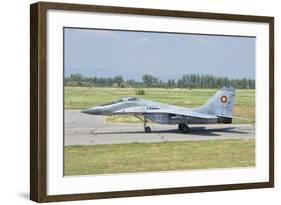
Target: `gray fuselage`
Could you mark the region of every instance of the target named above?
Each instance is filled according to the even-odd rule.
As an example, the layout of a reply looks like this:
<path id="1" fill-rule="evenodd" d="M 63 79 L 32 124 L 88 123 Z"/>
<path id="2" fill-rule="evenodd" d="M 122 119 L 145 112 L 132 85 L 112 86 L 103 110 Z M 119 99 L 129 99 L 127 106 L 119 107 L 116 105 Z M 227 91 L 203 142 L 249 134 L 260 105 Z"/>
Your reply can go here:
<path id="1" fill-rule="evenodd" d="M 196 109 L 184 108 L 182 107 L 155 102 L 150 100 L 140 99 L 133 97 L 127 97 L 115 102 L 95 107 L 81 111 L 84 113 L 96 115 L 142 115 L 152 121 L 156 123 L 163 124 L 191 124 L 218 123 L 218 119 L 214 117 L 213 119 L 204 119 L 197 117 L 187 116 L 176 114 L 174 113 L 189 113 L 197 110 Z"/>

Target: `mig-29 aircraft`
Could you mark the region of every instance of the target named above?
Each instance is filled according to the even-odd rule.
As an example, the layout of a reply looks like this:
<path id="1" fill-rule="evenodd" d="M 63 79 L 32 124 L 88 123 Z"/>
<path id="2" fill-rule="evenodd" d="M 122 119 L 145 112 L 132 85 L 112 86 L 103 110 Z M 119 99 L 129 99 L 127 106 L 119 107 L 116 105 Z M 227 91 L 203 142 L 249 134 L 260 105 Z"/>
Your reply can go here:
<path id="1" fill-rule="evenodd" d="M 184 133 L 188 133 L 190 130 L 188 124 L 202 124 L 225 123 L 232 124 L 232 114 L 234 103 L 235 89 L 231 87 L 223 87 L 203 105 L 199 107 L 195 108 L 187 108 L 156 102 L 150 100 L 142 99 L 134 97 L 124 97 L 114 102 L 91 108 L 81 111 L 84 113 L 94 115 L 133 115 L 140 119 L 144 120 L 144 129 L 146 133 L 151 133 L 151 128 L 146 125 L 148 119 L 155 123 L 164 124 L 178 125 L 178 129 Z M 140 117 L 143 116 L 143 119 Z"/>

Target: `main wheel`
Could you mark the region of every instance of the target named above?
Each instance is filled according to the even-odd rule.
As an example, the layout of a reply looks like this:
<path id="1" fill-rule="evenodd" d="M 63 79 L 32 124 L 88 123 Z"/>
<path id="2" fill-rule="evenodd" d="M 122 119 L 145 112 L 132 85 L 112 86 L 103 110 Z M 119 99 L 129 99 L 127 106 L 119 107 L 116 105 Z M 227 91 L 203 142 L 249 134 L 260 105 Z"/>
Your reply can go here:
<path id="1" fill-rule="evenodd" d="M 179 124 L 178 127 L 179 130 L 182 131 L 183 125 L 184 124 Z"/>
<path id="2" fill-rule="evenodd" d="M 182 131 L 184 133 L 189 133 L 190 129 L 187 125 L 183 125 L 182 128 L 181 132 Z"/>
<path id="3" fill-rule="evenodd" d="M 151 128 L 149 127 L 145 127 L 145 132 L 147 133 L 151 133 Z"/>

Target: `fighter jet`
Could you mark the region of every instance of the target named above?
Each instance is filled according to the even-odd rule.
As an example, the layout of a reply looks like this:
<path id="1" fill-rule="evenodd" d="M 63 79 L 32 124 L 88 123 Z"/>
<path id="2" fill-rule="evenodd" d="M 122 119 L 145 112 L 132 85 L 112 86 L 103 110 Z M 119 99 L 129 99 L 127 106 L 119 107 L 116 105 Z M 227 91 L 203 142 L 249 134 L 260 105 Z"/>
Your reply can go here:
<path id="1" fill-rule="evenodd" d="M 147 119 L 155 123 L 163 124 L 178 125 L 178 129 L 183 133 L 187 133 L 190 131 L 189 124 L 201 124 L 224 123 L 232 124 L 232 115 L 234 103 L 235 93 L 235 89 L 231 87 L 224 87 L 219 90 L 204 104 L 202 106 L 195 108 L 188 108 L 171 105 L 134 97 L 124 97 L 114 102 L 113 102 L 84 110 L 81 111 L 84 113 L 94 115 L 132 115 L 138 118 L 143 120 L 144 124 L 144 130 L 147 134 L 151 132 L 151 128 L 147 124 Z"/>

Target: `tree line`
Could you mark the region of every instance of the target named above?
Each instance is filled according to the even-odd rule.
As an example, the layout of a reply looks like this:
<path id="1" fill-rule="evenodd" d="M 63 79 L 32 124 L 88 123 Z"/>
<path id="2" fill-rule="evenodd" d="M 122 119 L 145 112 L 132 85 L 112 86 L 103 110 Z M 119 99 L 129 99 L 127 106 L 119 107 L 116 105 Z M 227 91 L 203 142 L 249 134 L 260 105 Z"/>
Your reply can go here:
<path id="1" fill-rule="evenodd" d="M 225 86 L 229 87 L 230 86 L 234 87 L 238 89 L 255 89 L 255 80 L 251 79 L 244 78 L 238 79 L 230 79 L 226 77 L 219 77 L 211 75 L 187 74 L 178 79 L 171 79 L 164 81 L 155 76 L 147 74 L 142 76 L 142 81 L 136 81 L 133 79 L 125 80 L 122 76 L 108 77 L 86 77 L 79 73 L 75 73 L 70 75 L 69 77 L 65 77 L 64 82 L 64 86 L 77 86 L 100 87 L 120 87 L 149 88 L 191 88 L 219 88 Z"/>

